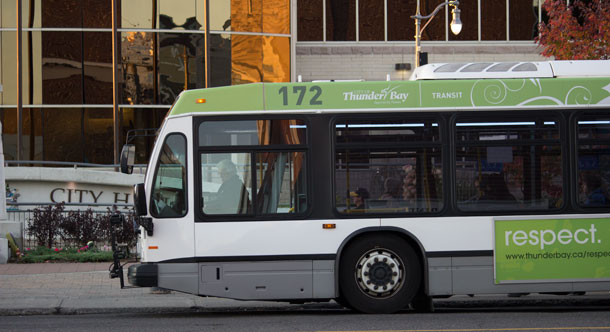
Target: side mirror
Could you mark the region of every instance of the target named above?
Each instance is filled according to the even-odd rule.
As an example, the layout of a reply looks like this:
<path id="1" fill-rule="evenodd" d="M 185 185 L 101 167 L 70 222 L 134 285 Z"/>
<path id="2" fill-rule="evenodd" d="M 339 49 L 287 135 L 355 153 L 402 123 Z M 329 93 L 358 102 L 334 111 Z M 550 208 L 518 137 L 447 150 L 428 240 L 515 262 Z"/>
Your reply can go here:
<path id="1" fill-rule="evenodd" d="M 143 183 L 139 183 L 134 186 L 134 203 L 135 215 L 138 216 L 143 216 L 147 214 L 147 210 L 146 197 L 144 185 Z"/>
<path id="2" fill-rule="evenodd" d="M 133 171 L 133 166 L 135 163 L 135 145 L 131 144 L 125 144 L 122 149 L 120 159 L 120 172 L 127 174 L 131 174 Z"/>

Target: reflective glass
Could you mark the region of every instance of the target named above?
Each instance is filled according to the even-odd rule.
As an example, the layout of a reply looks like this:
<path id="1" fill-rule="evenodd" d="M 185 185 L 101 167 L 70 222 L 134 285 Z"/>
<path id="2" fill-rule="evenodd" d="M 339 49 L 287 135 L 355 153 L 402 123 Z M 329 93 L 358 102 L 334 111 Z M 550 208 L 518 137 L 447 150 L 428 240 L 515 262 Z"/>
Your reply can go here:
<path id="1" fill-rule="evenodd" d="M 113 162 L 113 109 L 86 109 L 84 115 L 83 128 L 85 149 L 84 152 L 85 157 L 83 161 L 89 163 L 109 164 Z"/>
<path id="2" fill-rule="evenodd" d="M 22 0 L 22 27 L 33 27 L 37 28 L 41 26 L 41 6 L 40 4 L 41 0 Z M 16 0 L 0 0 L 0 27 L 5 28 L 16 28 Z"/>
<path id="3" fill-rule="evenodd" d="M 42 160 L 43 143 L 42 136 L 42 125 L 43 111 L 40 109 L 32 109 L 24 108 L 22 111 L 22 151 L 21 160 Z M 0 119 L 2 122 L 2 129 L 3 151 L 5 160 L 17 160 L 17 109 L 0 109 Z"/>
<path id="4" fill-rule="evenodd" d="M 22 32 L 22 91 L 24 104 L 40 104 L 42 99 L 41 94 L 42 90 L 41 71 L 41 32 Z M 4 31 L 0 33 L 0 83 L 3 87 L 3 91 L 0 95 L 0 103 L 6 105 L 12 105 L 17 104 L 17 86 L 16 82 L 17 70 L 17 53 L 15 49 L 16 41 L 16 33 L 13 31 Z"/>
<path id="5" fill-rule="evenodd" d="M 210 74 L 210 78 L 209 87 L 224 86 L 230 86 L 232 81 L 231 68 L 231 52 L 232 54 L 231 45 L 231 35 L 225 34 L 215 34 L 209 33 L 209 58 L 210 64 L 209 68 Z"/>
<path id="6" fill-rule="evenodd" d="M 358 4 L 359 6 L 359 41 L 383 41 L 385 37 L 384 14 L 384 9 L 383 2 L 378 0 L 359 0 Z"/>
<path id="7" fill-rule="evenodd" d="M 355 20 L 355 0 L 326 0 L 326 41 L 356 41 Z"/>
<path id="8" fill-rule="evenodd" d="M 48 104 L 83 104 L 83 64 L 82 60 L 83 42 L 83 37 L 81 32 L 66 32 L 44 31 L 42 35 L 42 71 L 43 103 Z"/>
<path id="9" fill-rule="evenodd" d="M 112 70 L 112 32 L 83 32 L 83 72 L 84 76 L 83 81 L 83 104 L 112 104 L 113 87 Z"/>
<path id="10" fill-rule="evenodd" d="M 409 17 L 415 14 L 416 10 L 415 2 L 408 0 L 388 0 L 387 18 L 388 22 L 387 33 L 389 41 L 406 40 L 414 40 L 415 31 L 414 24 L 414 20 Z"/>
<path id="11" fill-rule="evenodd" d="M 248 32 L 262 32 L 263 21 L 263 0 L 231 0 L 231 31 Z"/>
<path id="12" fill-rule="evenodd" d="M 252 175 L 250 161 L 251 156 L 250 153 L 204 153 L 200 155 L 201 167 L 203 213 L 208 215 L 239 214 L 248 214 L 252 213 L 252 184 L 251 177 Z"/>
<path id="13" fill-rule="evenodd" d="M 84 28 L 112 28 L 112 2 L 109 0 L 81 0 L 82 10 L 83 21 L 82 26 Z M 46 4 L 45 9 L 46 11 Z"/>
<path id="14" fill-rule="evenodd" d="M 446 6 L 441 9 L 426 28 L 421 34 L 422 41 L 431 40 L 446 40 L 446 34 L 445 27 L 449 24 L 445 19 L 445 11 L 447 10 L 449 14 L 449 22 L 451 19 L 451 12 L 450 7 Z M 425 16 L 432 14 L 434 10 L 440 3 L 427 1 L 421 2 L 420 7 L 421 15 Z M 421 20 L 421 27 L 423 27 L 428 20 Z M 409 17 L 409 22 L 415 24 L 415 21 Z M 466 1 L 474 1 L 476 7 L 476 0 L 463 0 Z M 416 11 L 416 5 L 413 10 L 413 15 Z M 462 8 L 462 1 L 460 1 L 460 8 Z M 415 31 L 414 27 L 412 31 Z M 412 34 L 415 35 L 415 32 Z"/>
<path id="15" fill-rule="evenodd" d="M 158 33 L 159 48 L 158 61 L 158 76 L 159 80 L 158 85 L 158 104 L 172 104 L 178 94 L 186 88 L 191 89 L 205 87 L 205 53 L 204 34 L 164 33 Z M 185 63 L 187 63 L 187 67 L 185 71 Z"/>
<path id="16" fill-rule="evenodd" d="M 255 208 L 256 213 L 260 215 L 298 213 L 303 213 L 307 208 L 307 196 L 306 161 L 304 152 L 268 152 L 266 153 L 256 153 L 256 170 L 257 178 Z"/>
<path id="17" fill-rule="evenodd" d="M 262 0 L 263 4 L 262 8 L 263 14 L 262 25 L 262 32 L 267 33 L 290 34 L 290 7 L 289 0 Z"/>
<path id="18" fill-rule="evenodd" d="M 159 0 L 159 28 L 164 29 L 193 30 L 204 30 L 203 26 L 204 22 L 205 4 L 204 0 Z"/>
<path id="19" fill-rule="evenodd" d="M 121 58 L 119 59 L 122 82 L 121 95 L 121 103 L 126 104 L 158 104 L 157 99 L 158 93 L 154 90 L 158 87 L 155 83 L 155 57 L 154 50 L 155 41 L 157 34 L 149 32 L 123 32 L 121 35 Z"/>
<path id="20" fill-rule="evenodd" d="M 467 211 L 518 210 L 555 210 L 563 207 L 563 182 L 561 149 L 559 145 L 545 145 L 517 146 L 502 144 L 502 145 L 479 147 L 458 147 L 456 153 L 456 197 L 459 210 Z"/>
<path id="21" fill-rule="evenodd" d="M 279 37 L 263 36 L 262 40 L 263 60 L 262 58 L 263 80 L 265 82 L 290 82 L 290 39 L 287 37 Z"/>
<path id="22" fill-rule="evenodd" d="M 148 29 L 155 28 L 156 24 L 156 0 L 122 0 L 120 9 L 121 19 L 121 28 L 139 28 Z"/>
<path id="23" fill-rule="evenodd" d="M 209 22 L 210 30 L 221 31 L 231 31 L 231 1 L 223 0 L 209 0 Z"/>
<path id="24" fill-rule="evenodd" d="M 161 149 L 151 191 L 151 202 L 150 211 L 153 216 L 163 218 L 179 217 L 185 215 L 187 210 L 186 189 L 186 162 L 187 154 L 186 139 L 183 135 L 177 134 L 171 134 L 166 137 Z"/>
<path id="25" fill-rule="evenodd" d="M 85 115 L 85 110 L 72 108 L 55 108 L 51 109 L 44 109 L 44 129 L 43 133 L 44 151 L 43 160 L 81 162 L 86 160 L 84 141 L 82 135 L 83 124 Z"/>
<path id="26" fill-rule="evenodd" d="M 168 108 L 150 109 L 152 108 L 135 108 L 126 107 L 121 108 L 122 114 L 122 137 L 125 137 L 120 141 L 136 145 L 136 153 L 135 164 L 147 164 L 152 151 L 158 129 L 168 111 Z M 107 128 L 107 141 L 112 142 L 112 131 Z M 110 164 L 113 160 L 112 157 L 105 162 Z"/>
<path id="27" fill-rule="evenodd" d="M 478 0 L 461 0 L 459 6 L 461 13 L 462 28 L 461 32 L 457 36 L 452 33 L 449 28 L 449 40 L 478 40 Z M 448 23 L 449 25 L 452 19 L 451 10 L 449 10 L 448 17 Z M 505 29 L 505 25 L 499 28 L 495 25 L 497 29 Z M 440 16 L 443 13 L 439 13 Z M 494 13 L 497 15 L 499 13 Z M 504 13 L 500 15 L 505 15 Z"/>
<path id="28" fill-rule="evenodd" d="M 537 7 L 534 7 L 531 0 L 510 0 L 509 7 L 510 12 L 509 17 L 509 35 L 510 40 L 533 40 L 536 35 L 538 19 Z M 533 2 L 537 5 L 537 0 Z"/>
<path id="29" fill-rule="evenodd" d="M 506 40 L 506 0 L 486 0 L 481 2 L 481 40 Z"/>
<path id="30" fill-rule="evenodd" d="M 431 213 L 438 212 L 443 208 L 442 174 L 441 148 L 400 149 L 346 149 L 338 148 L 335 157 L 335 206 L 338 212 L 350 214 L 364 214 L 371 213 L 378 214 Z"/>
<path id="31" fill-rule="evenodd" d="M 234 85 L 247 83 L 262 82 L 263 80 L 263 36 L 231 35 L 231 83 Z"/>
<path id="32" fill-rule="evenodd" d="M 199 127 L 199 146 L 229 146 L 252 145 L 292 145 L 305 144 L 306 126 L 302 120 L 240 120 L 238 121 L 207 121 L 202 123 Z"/>
<path id="33" fill-rule="evenodd" d="M 297 0 L 297 35 L 298 41 L 323 41 L 323 0 Z"/>
<path id="34" fill-rule="evenodd" d="M 335 126 L 337 143 L 381 143 L 385 144 L 415 142 L 440 142 L 440 130 L 437 119 L 423 119 L 419 121 L 395 120 L 387 120 L 383 121 L 375 120 L 338 120 Z"/>
<path id="35" fill-rule="evenodd" d="M 580 116 L 577 120 L 578 143 L 577 147 L 578 161 L 578 202 L 580 206 L 585 208 L 598 207 L 606 207 L 610 206 L 610 143 L 610 116 L 600 114 L 598 115 L 592 115 Z"/>

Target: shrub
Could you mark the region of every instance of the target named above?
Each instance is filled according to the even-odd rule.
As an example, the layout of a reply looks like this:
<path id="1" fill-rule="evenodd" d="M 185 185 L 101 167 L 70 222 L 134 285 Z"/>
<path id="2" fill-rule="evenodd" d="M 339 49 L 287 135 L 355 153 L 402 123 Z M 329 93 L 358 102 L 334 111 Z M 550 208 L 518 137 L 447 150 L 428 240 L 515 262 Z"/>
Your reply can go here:
<path id="1" fill-rule="evenodd" d="M 119 231 L 116 233 L 117 239 L 117 243 L 124 244 L 129 248 L 135 246 L 137 239 L 136 229 L 134 225 L 135 215 L 133 211 L 129 211 L 125 216 L 123 223 L 117 227 Z M 104 238 L 110 241 L 111 237 L 112 228 L 110 222 L 110 216 L 116 212 L 108 208 L 108 211 L 104 214 L 98 214 L 96 217 L 97 223 L 101 226 L 101 230 Z"/>
<path id="2" fill-rule="evenodd" d="M 61 224 L 64 219 L 63 213 L 64 209 L 64 202 L 53 205 L 49 205 L 43 208 L 38 208 L 34 209 L 31 221 L 27 228 L 28 234 L 36 239 L 38 245 L 50 248 L 53 246 L 56 236 L 61 235 Z"/>
<path id="3" fill-rule="evenodd" d="M 60 225 L 62 231 L 61 236 L 65 243 L 74 245 L 78 247 L 86 245 L 88 241 L 94 241 L 96 242 L 103 237 L 102 227 L 91 209 L 87 209 L 86 211 L 69 211 L 67 216 Z"/>

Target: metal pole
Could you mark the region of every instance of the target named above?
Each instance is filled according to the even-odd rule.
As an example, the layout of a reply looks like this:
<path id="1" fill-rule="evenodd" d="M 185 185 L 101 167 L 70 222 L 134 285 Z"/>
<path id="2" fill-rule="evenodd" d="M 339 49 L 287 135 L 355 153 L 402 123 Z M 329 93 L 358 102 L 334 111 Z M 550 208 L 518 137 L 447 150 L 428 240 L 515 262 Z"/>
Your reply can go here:
<path id="1" fill-rule="evenodd" d="M 22 7 L 22 0 L 17 0 L 16 2 L 17 30 L 16 28 L 17 34 L 16 38 L 17 40 L 17 64 L 17 76 L 16 80 L 17 90 L 17 143 L 16 160 L 23 160 L 22 155 L 22 148 L 23 144 L 22 140 L 23 130 L 23 116 L 22 81 Z"/>
<path id="2" fill-rule="evenodd" d="M 118 21 L 117 14 L 118 14 L 117 7 L 117 0 L 112 0 L 112 50 L 113 54 L 112 58 L 113 96 L 113 112 L 114 154 L 114 163 L 115 165 L 119 163 L 119 157 L 120 149 L 119 145 L 120 137 L 120 117 L 118 103 L 119 94 L 118 85 L 119 84 L 118 77 L 118 56 L 117 19 Z"/>

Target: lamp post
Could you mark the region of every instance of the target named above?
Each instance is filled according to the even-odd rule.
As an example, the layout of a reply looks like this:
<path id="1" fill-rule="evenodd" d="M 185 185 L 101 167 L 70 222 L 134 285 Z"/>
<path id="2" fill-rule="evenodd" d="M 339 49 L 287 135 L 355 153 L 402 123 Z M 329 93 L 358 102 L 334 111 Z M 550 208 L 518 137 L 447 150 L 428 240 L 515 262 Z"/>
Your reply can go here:
<path id="1" fill-rule="evenodd" d="M 416 46 L 415 53 L 415 68 L 420 67 L 421 37 L 422 33 L 431 21 L 440 10 L 444 6 L 448 5 L 453 7 L 452 12 L 452 21 L 450 25 L 452 33 L 456 35 L 459 34 L 462 28 L 462 23 L 460 17 L 459 1 L 447 1 L 442 3 L 438 5 L 430 15 L 422 16 L 420 10 L 420 0 L 417 0 L 417 5 L 416 14 L 410 17 L 415 19 L 415 28 L 416 32 L 415 37 Z M 422 20 L 427 20 L 423 27 L 420 28 Z"/>

